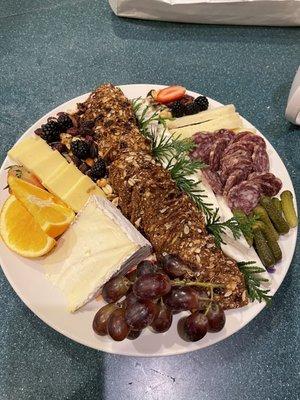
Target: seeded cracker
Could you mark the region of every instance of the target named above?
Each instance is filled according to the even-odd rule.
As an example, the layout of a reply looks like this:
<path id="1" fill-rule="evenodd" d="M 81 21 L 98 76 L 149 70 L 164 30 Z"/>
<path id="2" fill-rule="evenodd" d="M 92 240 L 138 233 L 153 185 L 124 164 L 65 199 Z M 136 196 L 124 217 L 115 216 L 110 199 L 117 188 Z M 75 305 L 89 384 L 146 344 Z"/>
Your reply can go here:
<path id="1" fill-rule="evenodd" d="M 203 281 L 225 284 L 225 289 L 216 295 L 216 299 L 226 309 L 242 307 L 248 303 L 245 288 L 244 277 L 237 267 L 236 262 L 230 259 L 215 245 L 213 237 L 206 231 L 203 215 L 189 198 L 177 188 L 169 173 L 152 158 L 150 146 L 139 132 L 134 113 L 130 102 L 119 89 L 110 84 L 106 84 L 96 89 L 89 97 L 87 101 L 79 106 L 79 118 L 84 121 L 93 120 L 95 124 L 95 134 L 99 148 L 103 153 L 109 167 L 109 181 L 118 198 L 118 203 L 122 212 L 149 240 L 153 246 L 158 257 L 164 252 L 176 255 L 198 272 Z"/>

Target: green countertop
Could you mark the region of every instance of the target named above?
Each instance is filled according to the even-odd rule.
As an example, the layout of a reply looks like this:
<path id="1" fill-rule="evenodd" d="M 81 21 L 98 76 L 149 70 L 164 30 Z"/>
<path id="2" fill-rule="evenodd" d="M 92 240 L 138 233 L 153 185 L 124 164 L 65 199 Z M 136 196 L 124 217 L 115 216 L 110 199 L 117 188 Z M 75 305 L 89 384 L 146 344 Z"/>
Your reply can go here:
<path id="1" fill-rule="evenodd" d="M 284 114 L 289 89 L 300 60 L 300 30 L 295 28 L 272 28 L 189 25 L 121 19 L 113 15 L 106 1 L 86 0 L 13 0 L 0 3 L 0 94 L 1 98 L 0 131 L 1 138 L 0 147 L 1 161 L 17 138 L 39 118 L 51 109 L 67 100 L 91 90 L 101 83 L 110 81 L 115 84 L 139 83 L 180 84 L 225 103 L 234 103 L 240 113 L 252 122 L 273 144 L 287 166 L 298 194 L 300 187 L 299 169 L 300 151 L 299 129 L 285 121 Z M 163 399 L 254 400 L 295 400 L 300 398 L 299 373 L 300 258 L 298 253 L 294 259 L 285 280 L 273 300 L 272 306 L 263 310 L 250 324 L 230 338 L 207 349 L 181 356 L 149 359 L 115 356 L 95 351 L 73 342 L 51 329 L 36 317 L 18 298 L 0 270 L 0 400 L 54 399 L 157 400 Z"/>

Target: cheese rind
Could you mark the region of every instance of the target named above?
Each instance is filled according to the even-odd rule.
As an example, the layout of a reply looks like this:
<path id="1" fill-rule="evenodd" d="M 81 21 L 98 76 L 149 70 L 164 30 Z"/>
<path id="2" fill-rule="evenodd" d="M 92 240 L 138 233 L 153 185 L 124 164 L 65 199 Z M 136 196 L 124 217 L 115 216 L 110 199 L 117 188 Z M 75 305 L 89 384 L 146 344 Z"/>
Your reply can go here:
<path id="1" fill-rule="evenodd" d="M 176 135 L 180 135 L 183 138 L 187 138 L 192 136 L 198 132 L 212 132 L 221 129 L 230 129 L 232 130 L 242 128 L 243 124 L 242 120 L 238 114 L 234 113 L 227 116 L 214 119 L 210 121 L 205 122 L 193 125 L 186 126 L 181 128 L 175 129 L 170 130 L 170 132 Z"/>
<path id="2" fill-rule="evenodd" d="M 78 215 L 76 219 L 65 234 L 58 240 L 57 247 L 44 261 L 45 272 L 50 281 L 59 288 L 67 298 L 69 311 L 74 312 L 95 297 L 106 281 L 119 272 L 126 273 L 128 269 L 146 257 L 151 253 L 151 245 L 121 213 L 107 199 L 92 196 L 84 208 Z"/>
<path id="3" fill-rule="evenodd" d="M 182 117 L 173 119 L 174 120 L 167 121 L 167 126 L 169 129 L 173 129 L 182 127 L 199 123 L 212 120 L 217 118 L 224 117 L 230 114 L 235 114 L 235 106 L 232 104 L 200 112 L 196 114 Z"/>

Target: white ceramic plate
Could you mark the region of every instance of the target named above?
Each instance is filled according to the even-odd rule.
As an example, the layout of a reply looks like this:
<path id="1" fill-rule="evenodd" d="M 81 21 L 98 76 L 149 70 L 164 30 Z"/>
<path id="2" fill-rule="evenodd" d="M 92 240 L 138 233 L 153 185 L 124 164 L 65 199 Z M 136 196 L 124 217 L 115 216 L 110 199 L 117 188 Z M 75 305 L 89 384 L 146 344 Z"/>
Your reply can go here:
<path id="1" fill-rule="evenodd" d="M 169 332 L 162 334 L 154 334 L 147 329 L 137 340 L 132 341 L 114 342 L 107 337 L 100 337 L 94 334 L 92 328 L 93 318 L 97 310 L 101 307 L 101 303 L 95 301 L 90 303 L 82 309 L 74 314 L 68 313 L 65 309 L 65 301 L 60 292 L 47 281 L 37 261 L 32 261 L 18 256 L 11 252 L 1 242 L 0 247 L 0 260 L 2 268 L 8 280 L 15 291 L 22 300 L 37 316 L 54 329 L 73 340 L 90 347 L 111 353 L 135 356 L 160 356 L 180 354 L 204 348 L 225 339 L 239 330 L 254 318 L 264 308 L 264 303 L 252 303 L 242 309 L 226 311 L 227 322 L 224 329 L 220 332 L 214 334 L 210 333 L 201 341 L 193 343 L 186 343 L 179 338 L 176 329 L 176 318 Z M 275 274 L 270 275 L 272 281 L 271 290 L 273 294 L 277 291 L 287 272 L 291 262 L 296 244 L 297 230 L 293 229 L 290 233 L 280 238 L 280 244 L 283 254 L 283 261 L 277 265 Z M 283 182 L 283 188 L 291 191 L 295 195 L 290 177 L 280 157 L 270 143 L 266 139 L 270 162 L 270 167 Z M 77 103 L 85 101 L 87 94 L 71 100 L 51 111 L 34 124 L 22 137 L 34 134 L 34 130 L 41 126 L 50 116 L 55 116 L 58 112 L 74 110 Z M 133 98 L 146 95 L 153 88 L 162 88 L 157 85 L 144 85 L 125 85 L 120 87 L 128 98 Z M 6 158 L 0 171 L 0 188 L 6 187 L 6 173 L 5 168 L 12 163 Z M 1 205 L 7 196 L 7 191 L 1 191 L 0 198 Z M 216 101 L 209 99 L 211 109 L 221 105 Z M 254 127 L 245 120 L 245 124 L 249 127 Z M 198 94 L 191 91 L 191 95 L 198 96 Z"/>

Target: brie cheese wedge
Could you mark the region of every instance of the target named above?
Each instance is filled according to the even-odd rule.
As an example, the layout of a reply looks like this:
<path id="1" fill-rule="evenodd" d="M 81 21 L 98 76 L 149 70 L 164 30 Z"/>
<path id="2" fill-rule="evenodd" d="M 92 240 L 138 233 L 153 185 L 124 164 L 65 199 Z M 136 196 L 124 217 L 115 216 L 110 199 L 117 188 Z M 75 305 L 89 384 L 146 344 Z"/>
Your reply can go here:
<path id="1" fill-rule="evenodd" d="M 118 273 L 125 273 L 143 259 L 151 254 L 151 245 L 121 213 L 111 202 L 104 198 L 92 196 L 88 202 L 65 234 L 59 239 L 56 249 L 44 259 L 45 272 L 50 281 L 61 290 L 67 299 L 69 312 L 74 312 L 98 295 L 103 285 L 114 275 Z"/>

